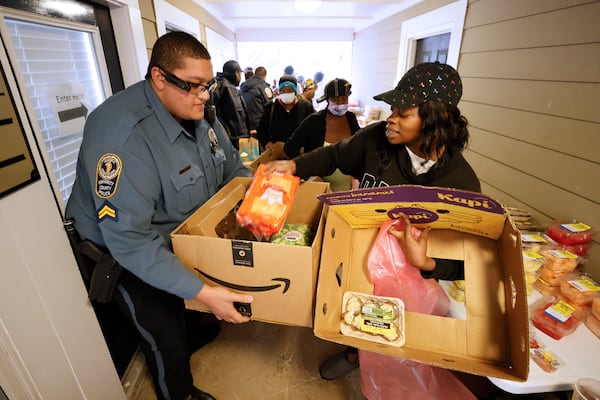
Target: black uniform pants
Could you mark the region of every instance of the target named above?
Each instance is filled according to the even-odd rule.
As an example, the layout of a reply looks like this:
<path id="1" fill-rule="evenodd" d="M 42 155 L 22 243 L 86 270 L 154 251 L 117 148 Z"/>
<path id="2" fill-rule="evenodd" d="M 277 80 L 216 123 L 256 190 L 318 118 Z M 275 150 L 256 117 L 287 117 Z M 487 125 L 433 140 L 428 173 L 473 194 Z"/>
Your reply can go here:
<path id="1" fill-rule="evenodd" d="M 116 290 L 113 299 L 122 313 L 130 320 L 141 336 L 141 347 L 145 357 L 146 363 L 153 378 L 158 400 L 177 399 L 182 398 L 193 391 L 193 380 L 190 368 L 190 358 L 191 354 L 186 330 L 185 315 L 186 311 L 183 299 L 148 285 L 128 271 L 124 271 Z"/>

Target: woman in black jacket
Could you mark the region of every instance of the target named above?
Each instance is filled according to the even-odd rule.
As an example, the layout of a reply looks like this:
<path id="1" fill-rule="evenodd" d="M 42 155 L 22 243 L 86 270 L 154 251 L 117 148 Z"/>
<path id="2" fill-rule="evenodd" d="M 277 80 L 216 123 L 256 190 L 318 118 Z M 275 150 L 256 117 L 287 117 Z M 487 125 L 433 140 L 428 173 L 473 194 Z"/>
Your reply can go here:
<path id="1" fill-rule="evenodd" d="M 306 117 L 315 112 L 312 103 L 298 97 L 297 79 L 293 76 L 289 75 L 285 75 L 280 78 L 278 88 L 279 95 L 271 102 L 265 106 L 257 131 L 257 137 L 263 150 L 268 150 L 274 143 L 279 142 L 285 143 L 290 137 L 293 132 Z"/>
<path id="2" fill-rule="evenodd" d="M 462 154 L 470 139 L 466 119 L 456 106 L 462 95 L 462 84 L 458 72 L 450 66 L 436 62 L 419 64 L 407 71 L 394 89 L 373 97 L 390 104 L 392 113 L 386 121 L 372 124 L 360 130 L 354 135 L 335 144 L 312 151 L 290 160 L 272 162 L 267 166 L 266 174 L 276 171 L 292 173 L 302 178 L 331 174 L 336 168 L 360 181 L 359 188 L 368 188 L 407 184 L 452 188 L 480 192 L 480 182 L 472 168 Z M 464 280 L 464 262 L 457 260 L 434 259 L 426 256 L 426 233 L 419 240 L 395 231 L 410 264 L 420 269 L 423 277 L 448 280 Z M 320 368 L 321 376 L 325 379 L 337 379 L 358 366 L 357 350 L 351 348 L 324 361 Z"/>
<path id="3" fill-rule="evenodd" d="M 346 80 L 336 78 L 328 83 L 324 90 L 324 95 L 319 98 L 318 102 L 327 101 L 327 108 L 310 115 L 301 122 L 285 145 L 283 150 L 288 158 L 294 158 L 302 153 L 306 153 L 318 148 L 336 143 L 343 139 L 348 138 L 360 129 L 355 113 L 348 112 L 348 100 L 351 93 L 351 84 Z M 333 173 L 323 177 L 325 181 L 330 182 L 332 191 L 347 190 L 351 188 L 351 177 L 336 170 Z"/>

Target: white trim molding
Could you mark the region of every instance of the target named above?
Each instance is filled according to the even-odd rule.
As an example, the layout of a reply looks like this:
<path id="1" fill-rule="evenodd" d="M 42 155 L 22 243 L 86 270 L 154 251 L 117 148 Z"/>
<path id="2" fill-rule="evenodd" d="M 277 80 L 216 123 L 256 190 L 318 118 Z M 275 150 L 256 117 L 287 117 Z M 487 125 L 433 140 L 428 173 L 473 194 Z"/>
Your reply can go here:
<path id="1" fill-rule="evenodd" d="M 413 18 L 402 23 L 401 31 L 397 73 L 394 85 L 400 80 L 404 73 L 414 65 L 414 59 L 418 40 L 431 36 L 447 33 L 451 33 L 447 60 L 447 64 L 457 68 L 467 6 L 467 0 L 460 0 L 425 14 Z"/>

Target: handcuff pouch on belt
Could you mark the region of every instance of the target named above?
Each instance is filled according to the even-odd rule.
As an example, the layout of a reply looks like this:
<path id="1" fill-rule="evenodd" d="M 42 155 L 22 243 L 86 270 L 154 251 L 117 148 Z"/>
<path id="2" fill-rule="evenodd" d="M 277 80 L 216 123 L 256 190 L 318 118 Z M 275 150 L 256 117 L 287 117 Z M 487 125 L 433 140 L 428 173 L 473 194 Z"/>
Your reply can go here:
<path id="1" fill-rule="evenodd" d="M 122 272 L 122 267 L 112 256 L 108 251 L 105 251 L 89 240 L 83 240 L 80 244 L 79 248 L 81 253 L 95 262 L 92 272 L 88 294 L 89 299 L 95 301 L 102 303 L 107 303 L 111 301 L 115 290 Z"/>

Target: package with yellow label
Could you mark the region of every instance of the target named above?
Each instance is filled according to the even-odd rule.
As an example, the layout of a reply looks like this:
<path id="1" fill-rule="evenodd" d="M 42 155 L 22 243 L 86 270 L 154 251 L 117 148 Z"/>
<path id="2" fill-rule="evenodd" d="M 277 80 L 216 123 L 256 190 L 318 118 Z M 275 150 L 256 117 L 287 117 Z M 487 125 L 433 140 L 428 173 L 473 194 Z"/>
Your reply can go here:
<path id="1" fill-rule="evenodd" d="M 398 347 L 401 347 L 405 343 L 404 326 L 404 304 L 402 300 L 397 298 L 371 295 L 349 291 L 344 293 L 342 311 L 342 318 L 340 328 L 341 333 L 345 335 Z"/>

